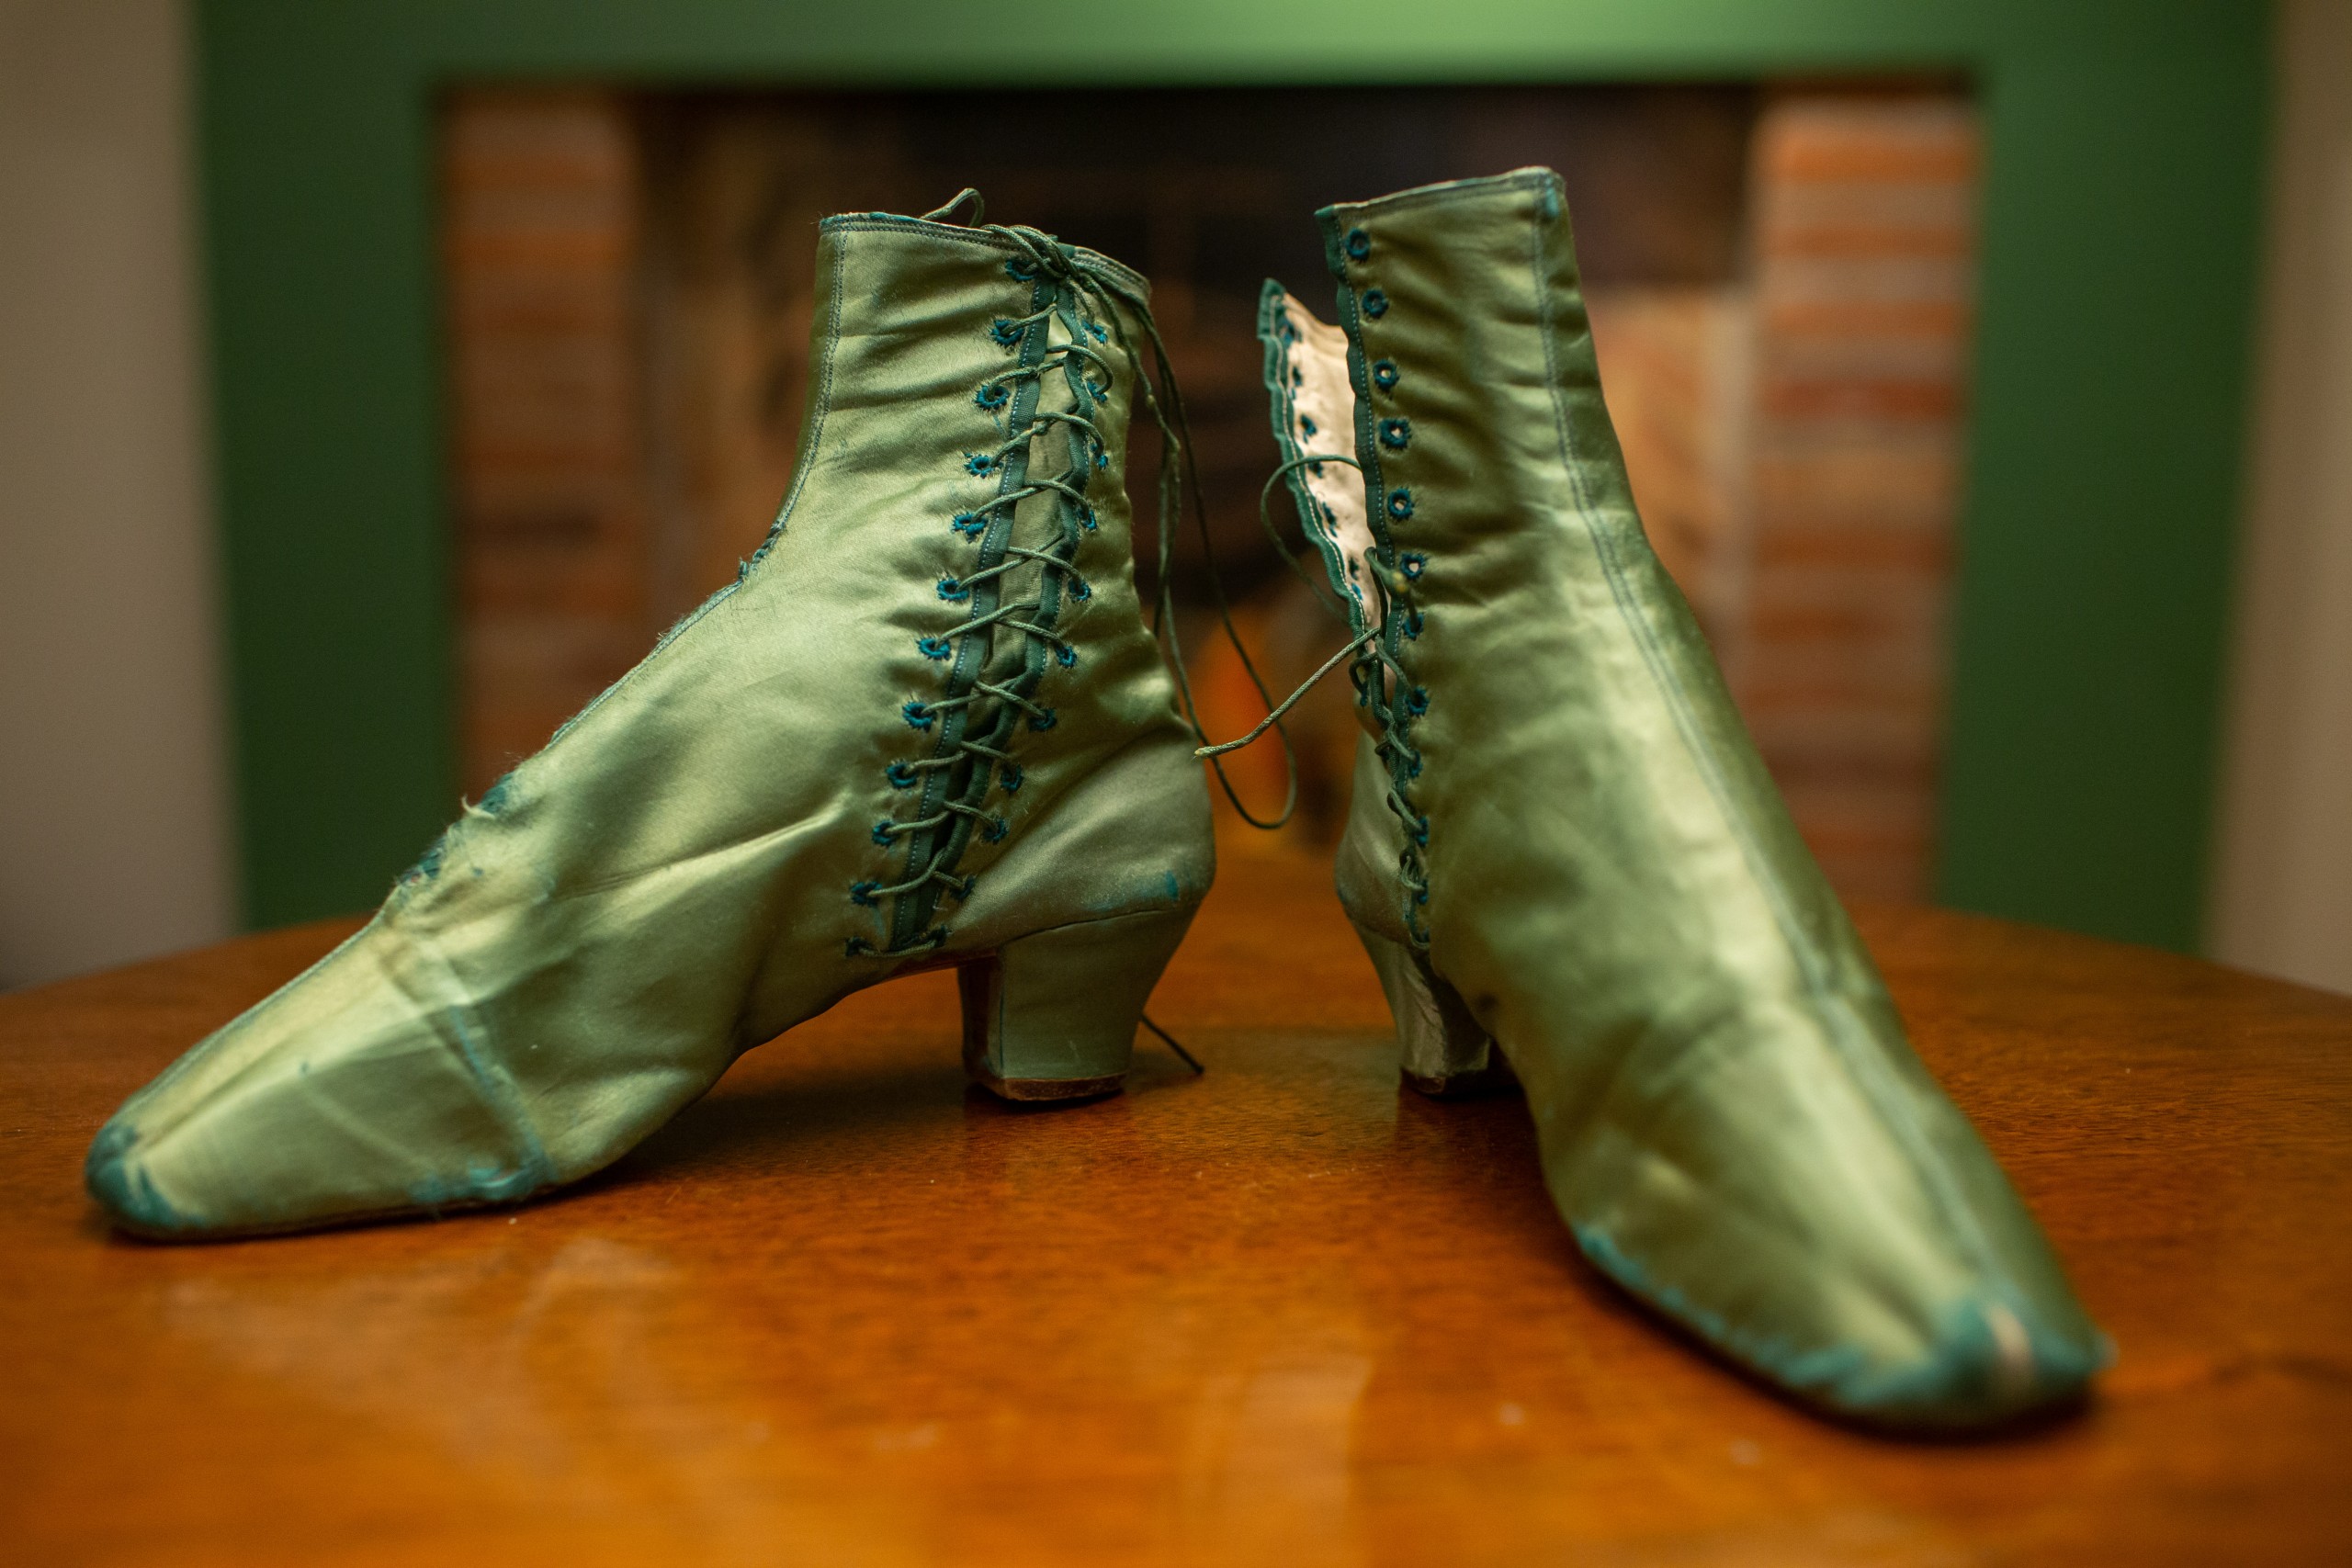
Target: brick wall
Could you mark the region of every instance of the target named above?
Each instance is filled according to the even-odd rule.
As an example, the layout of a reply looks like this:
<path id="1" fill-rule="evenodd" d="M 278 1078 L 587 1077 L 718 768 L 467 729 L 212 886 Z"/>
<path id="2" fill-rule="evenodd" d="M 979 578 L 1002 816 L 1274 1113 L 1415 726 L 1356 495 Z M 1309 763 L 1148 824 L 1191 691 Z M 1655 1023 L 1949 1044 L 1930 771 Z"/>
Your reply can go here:
<path id="1" fill-rule="evenodd" d="M 443 144 L 453 498 L 463 789 L 471 798 L 637 660 L 650 639 L 639 381 L 637 144 L 624 104 L 612 95 L 571 90 L 465 94 L 449 106 Z"/>
<path id="2" fill-rule="evenodd" d="M 1767 104 L 1754 142 L 1755 384 L 1751 432 L 1753 479 L 1741 623 L 1730 639 L 1735 692 L 1800 827 L 1841 890 L 1873 897 L 1919 899 L 1930 890 L 1947 680 L 1946 624 L 1962 448 L 1973 275 L 1978 133 L 1966 101 L 1939 94 L 1851 97 L 1792 93 Z"/>

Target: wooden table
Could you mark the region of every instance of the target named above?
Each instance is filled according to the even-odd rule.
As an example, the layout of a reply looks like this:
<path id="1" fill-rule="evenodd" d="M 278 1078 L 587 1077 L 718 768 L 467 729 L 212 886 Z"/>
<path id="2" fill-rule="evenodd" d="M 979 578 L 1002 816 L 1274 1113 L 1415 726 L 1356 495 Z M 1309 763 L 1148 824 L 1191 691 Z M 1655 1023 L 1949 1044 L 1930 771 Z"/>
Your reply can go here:
<path id="1" fill-rule="evenodd" d="M 1230 863 L 1154 1009 L 1209 1066 L 1197 1080 L 1148 1039 L 1125 1096 L 1079 1109 L 1011 1110 L 963 1087 L 952 976 L 932 975 L 872 991 L 747 1058 L 718 1089 L 602 1179 L 522 1211 L 216 1247 L 153 1247 L 110 1237 L 79 1187 L 83 1148 L 111 1107 L 194 1039 L 296 971 L 348 928 L 324 923 L 0 998 L 1 1558 L 12 1563 L 1622 1563 L 2230 1562 L 2352 1561 L 2352 1001 L 2153 953 L 1949 914 L 1878 910 L 1863 922 L 1927 1057 L 2037 1208 L 2122 1358 L 2083 1415 L 1998 1442 L 1906 1444 L 1826 1426 L 1691 1351 L 1583 1267 L 1544 1194 L 1521 1102 L 1430 1103 L 1400 1092 L 1380 994 L 1313 865 L 1268 851 Z"/>

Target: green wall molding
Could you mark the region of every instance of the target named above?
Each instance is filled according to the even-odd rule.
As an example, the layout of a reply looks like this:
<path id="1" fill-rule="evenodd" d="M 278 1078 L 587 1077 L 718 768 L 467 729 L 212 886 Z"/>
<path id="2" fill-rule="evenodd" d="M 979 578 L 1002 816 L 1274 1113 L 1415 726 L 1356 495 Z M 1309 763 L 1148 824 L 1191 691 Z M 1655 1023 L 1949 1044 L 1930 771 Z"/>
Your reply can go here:
<path id="1" fill-rule="evenodd" d="M 1987 134 L 1975 391 L 1962 552 L 1939 889 L 1956 906 L 2187 950 L 2198 938 L 2208 856 L 2267 129 L 2268 8 L 2254 4 L 2042 0 L 1603 0 L 1550 4 L 1205 0 L 1068 8 L 1068 27 L 949 0 L 848 6 L 799 0 L 201 0 L 198 74 L 216 428 L 246 917 L 263 925 L 368 906 L 455 812 L 455 736 L 431 141 L 435 93 L 467 79 L 924 85 L 1656 80 L 1923 70 L 1964 73 L 1982 92 Z"/>

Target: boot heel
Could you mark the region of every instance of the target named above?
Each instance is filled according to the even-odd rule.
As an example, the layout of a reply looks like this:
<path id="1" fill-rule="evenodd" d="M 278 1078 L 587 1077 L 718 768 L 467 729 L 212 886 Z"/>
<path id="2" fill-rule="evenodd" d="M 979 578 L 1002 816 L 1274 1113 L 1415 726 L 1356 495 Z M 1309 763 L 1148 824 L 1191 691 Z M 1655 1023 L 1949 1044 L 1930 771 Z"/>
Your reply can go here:
<path id="1" fill-rule="evenodd" d="M 1434 1098 L 1453 1098 L 1515 1090 L 1520 1085 L 1506 1058 L 1475 1020 L 1457 992 L 1430 968 L 1426 956 L 1357 926 L 1356 931 L 1376 971 L 1395 1020 L 1400 1048 L 1401 1078 L 1407 1086 Z"/>
<path id="2" fill-rule="evenodd" d="M 1044 1101 L 1093 1098 L 1119 1091 L 1131 1060 L 1135 1034 L 1151 991 L 1188 929 L 1193 911 L 1190 908 L 1145 913 L 1063 927 L 1009 942 L 997 954 L 964 964 L 957 971 L 964 1020 L 964 1059 L 971 1079 L 1009 1101 Z"/>

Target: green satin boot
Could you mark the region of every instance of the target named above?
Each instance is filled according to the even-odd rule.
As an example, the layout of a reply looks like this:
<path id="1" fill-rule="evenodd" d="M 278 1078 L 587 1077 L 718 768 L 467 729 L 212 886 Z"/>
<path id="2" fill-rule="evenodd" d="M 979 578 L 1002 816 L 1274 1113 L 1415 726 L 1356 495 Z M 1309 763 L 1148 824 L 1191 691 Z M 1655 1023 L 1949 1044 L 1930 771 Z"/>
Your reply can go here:
<path id="1" fill-rule="evenodd" d="M 834 217 L 821 226 L 811 397 L 793 485 L 769 538 L 739 576 L 450 828 L 349 942 L 194 1049 L 123 1106 L 96 1139 L 87 1186 L 122 1227 L 152 1237 L 208 1237 L 519 1200 L 597 1171 L 707 1089 L 738 1055 L 862 988 L 922 967 L 961 966 L 967 1062 L 974 1077 L 1011 1100 L 1090 1097 L 1119 1087 L 1143 1004 L 1214 876 L 1208 802 L 1160 658 L 1137 606 L 1122 464 L 1148 327 L 1145 280 L 1111 260 L 1029 231 L 876 215 Z"/>
<path id="2" fill-rule="evenodd" d="M 1322 211 L 1343 327 L 1326 327 L 1270 283 L 1261 324 L 1284 466 L 1358 637 L 1354 671 L 1367 728 L 1337 882 L 1395 1010 L 1408 1077 L 1443 1088 L 1515 1068 L 1536 1120 L 1548 1187 L 1587 1258 L 1623 1287 L 1743 1365 L 1830 1412 L 1891 1427 L 1951 1429 L 1995 1422 L 2075 1394 L 2109 1355 L 2042 1236 L 1980 1140 L 1913 1056 L 1880 977 L 1786 814 L 1687 606 L 1645 542 L 1601 395 L 1558 176 L 1533 169 Z"/>

